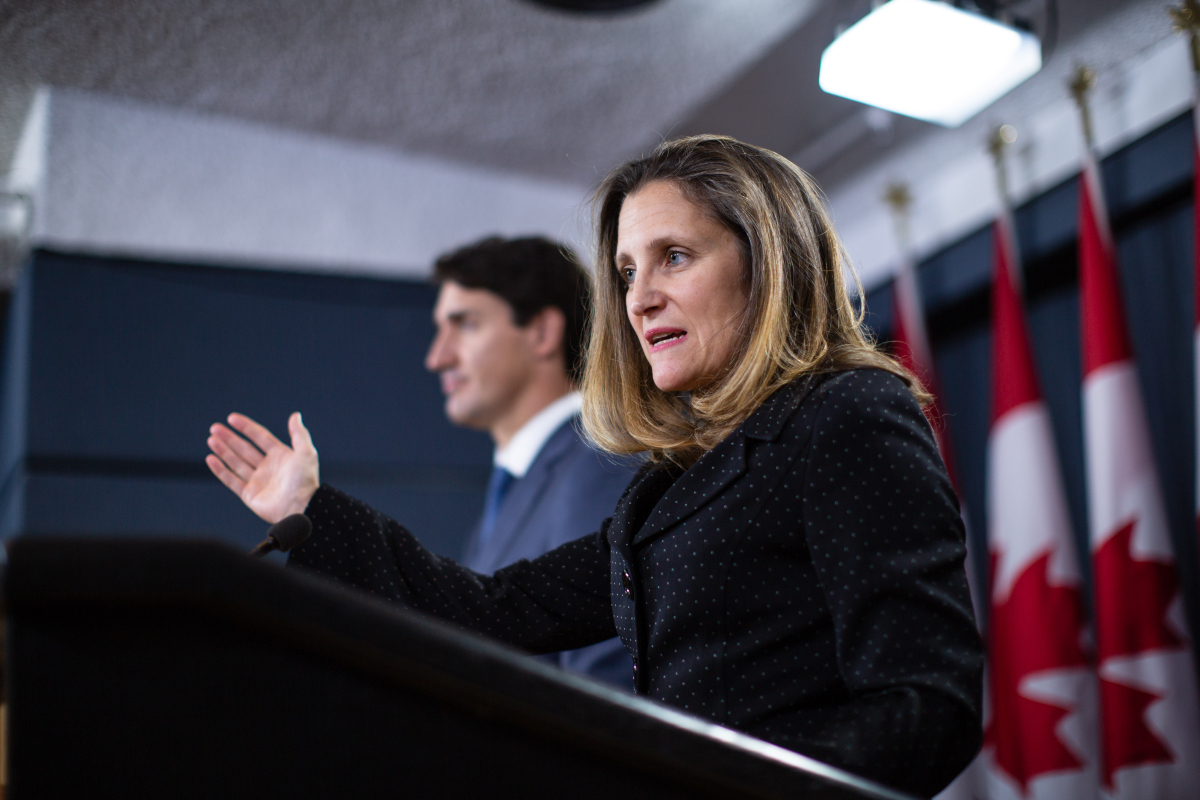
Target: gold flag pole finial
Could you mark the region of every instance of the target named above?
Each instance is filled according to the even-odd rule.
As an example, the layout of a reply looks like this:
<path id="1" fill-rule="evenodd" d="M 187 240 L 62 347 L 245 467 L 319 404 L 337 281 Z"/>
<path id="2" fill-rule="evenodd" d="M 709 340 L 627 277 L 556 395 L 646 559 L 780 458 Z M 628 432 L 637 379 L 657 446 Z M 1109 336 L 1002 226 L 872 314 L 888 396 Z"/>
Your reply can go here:
<path id="1" fill-rule="evenodd" d="M 1092 148 L 1094 144 L 1094 138 L 1090 111 L 1087 101 L 1087 95 L 1096 83 L 1096 72 L 1085 65 L 1081 64 L 1076 67 L 1074 76 L 1069 84 L 1070 91 L 1080 111 L 1082 120 L 1085 141 L 1088 148 Z"/>
<path id="2" fill-rule="evenodd" d="M 888 185 L 884 192 L 883 199 L 892 210 L 896 236 L 901 249 L 906 255 L 909 248 L 910 241 L 908 225 L 909 210 L 912 204 L 912 197 L 908 185 L 903 182 L 893 182 Z"/>
<path id="3" fill-rule="evenodd" d="M 1005 124 L 997 127 L 988 141 L 988 148 L 993 158 L 996 171 L 998 190 L 1002 201 L 1007 207 L 1008 199 L 1008 187 L 1004 156 L 1006 148 L 1017 140 L 1017 130 L 1011 125 Z"/>
<path id="4" fill-rule="evenodd" d="M 1183 0 L 1182 5 L 1168 7 L 1167 12 L 1171 17 L 1174 30 L 1181 33 L 1186 33 L 1190 39 L 1190 49 L 1193 69 L 1196 74 L 1200 76 L 1200 2 L 1196 0 Z"/>
<path id="5" fill-rule="evenodd" d="M 903 214 L 907 212 L 911 205 L 912 201 L 911 195 L 907 184 L 902 182 L 895 182 L 888 185 L 885 190 L 883 199 L 895 212 Z"/>

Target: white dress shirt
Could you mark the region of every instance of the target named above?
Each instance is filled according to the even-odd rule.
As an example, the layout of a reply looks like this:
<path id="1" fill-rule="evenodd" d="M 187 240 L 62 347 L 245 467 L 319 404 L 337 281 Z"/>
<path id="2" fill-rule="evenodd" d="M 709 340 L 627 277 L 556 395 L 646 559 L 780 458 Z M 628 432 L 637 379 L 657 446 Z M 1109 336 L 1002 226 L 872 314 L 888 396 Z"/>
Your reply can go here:
<path id="1" fill-rule="evenodd" d="M 572 392 L 560 398 L 541 410 L 522 426 L 503 449 L 497 450 L 494 455 L 494 465 L 502 467 L 518 479 L 523 478 L 549 438 L 569 419 L 579 413 L 582 407 L 582 398 L 580 392 Z"/>

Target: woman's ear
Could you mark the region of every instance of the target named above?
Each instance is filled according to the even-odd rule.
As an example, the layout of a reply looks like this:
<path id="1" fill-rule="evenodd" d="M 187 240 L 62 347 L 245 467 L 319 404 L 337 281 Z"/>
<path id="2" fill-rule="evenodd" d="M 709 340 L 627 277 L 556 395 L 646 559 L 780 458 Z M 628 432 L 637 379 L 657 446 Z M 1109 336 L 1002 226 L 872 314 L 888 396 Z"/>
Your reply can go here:
<path id="1" fill-rule="evenodd" d="M 550 358 L 563 354 L 566 323 L 565 315 L 558 307 L 549 306 L 536 313 L 526 327 L 531 337 L 532 350 L 536 357 L 543 359 Z"/>

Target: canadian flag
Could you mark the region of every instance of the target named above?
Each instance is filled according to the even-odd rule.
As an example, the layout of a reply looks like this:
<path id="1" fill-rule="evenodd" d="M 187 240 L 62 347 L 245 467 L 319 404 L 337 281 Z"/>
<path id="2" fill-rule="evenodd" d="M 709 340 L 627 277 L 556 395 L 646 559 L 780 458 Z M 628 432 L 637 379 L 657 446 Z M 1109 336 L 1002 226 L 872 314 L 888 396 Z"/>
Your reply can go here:
<path id="1" fill-rule="evenodd" d="M 1073 539 L 1049 413 L 1037 380 L 1021 299 L 1019 263 L 1011 219 L 1005 211 L 994 225 L 992 303 L 993 325 L 993 411 L 987 465 L 989 552 L 992 569 L 989 662 L 990 718 L 985 737 L 988 798 L 1095 798 L 1097 794 L 1096 683 L 1088 649 L 1080 565 Z"/>
<path id="2" fill-rule="evenodd" d="M 1101 787 L 1105 795 L 1122 798 L 1196 798 L 1200 792 L 1200 723 L 1196 679 L 1162 493 L 1149 439 L 1145 410 L 1124 315 L 1115 255 L 1096 160 L 1089 152 L 1081 178 L 1079 196 L 1079 249 L 1083 358 L 1083 408 L 1089 517 L 1096 604 L 1095 608 L 1101 718 Z"/>
<path id="3" fill-rule="evenodd" d="M 915 270 L 911 260 L 906 255 L 902 259 L 893 284 L 893 323 L 894 355 L 903 366 L 919 378 L 935 399 L 925 412 L 929 418 L 942 456 L 951 479 L 957 489 L 957 478 L 938 384 L 924 319 L 924 311 L 920 296 Z"/>
<path id="4" fill-rule="evenodd" d="M 955 491 L 960 492 L 947 421 L 941 401 L 941 394 L 926 328 L 924 312 L 913 262 L 908 256 L 903 256 L 893 284 L 893 354 L 903 366 L 918 377 L 934 399 L 926 410 L 936 441 Z M 981 618 L 982 600 L 971 569 L 970 538 L 968 534 L 967 573 L 977 620 Z M 963 509 L 964 524 L 968 520 Z"/>
<path id="5" fill-rule="evenodd" d="M 958 484 L 946 421 L 940 398 L 941 394 L 926 328 L 924 313 L 914 266 L 910 257 L 904 253 L 893 284 L 893 353 L 899 362 L 918 377 L 933 396 L 933 403 L 926 410 L 950 478 L 957 492 Z M 980 796 L 984 781 L 981 775 L 981 761 L 977 758 L 945 789 L 938 795 L 936 800 L 971 800 Z M 968 536 L 967 574 L 977 621 L 983 602 L 980 589 L 972 579 L 970 541 Z"/>

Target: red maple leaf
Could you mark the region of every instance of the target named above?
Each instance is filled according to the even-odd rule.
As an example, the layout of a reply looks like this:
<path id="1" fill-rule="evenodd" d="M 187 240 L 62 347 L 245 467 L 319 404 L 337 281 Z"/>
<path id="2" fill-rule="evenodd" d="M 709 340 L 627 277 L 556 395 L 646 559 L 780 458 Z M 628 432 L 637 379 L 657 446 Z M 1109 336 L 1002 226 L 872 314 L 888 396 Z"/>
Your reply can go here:
<path id="1" fill-rule="evenodd" d="M 1105 786 L 1111 789 L 1114 785 L 1114 775 L 1117 769 L 1136 765 L 1173 762 L 1174 758 L 1161 740 L 1145 725 L 1145 711 L 1152 702 L 1159 700 L 1161 696 L 1103 678 L 1100 681 L 1100 698 L 1105 719 L 1102 726 L 1103 778 Z"/>
<path id="2" fill-rule="evenodd" d="M 1167 612 L 1178 593 L 1178 578 L 1173 562 L 1135 559 L 1129 550 L 1135 522 L 1130 522 L 1115 533 L 1097 549 L 1093 557 L 1096 593 L 1097 644 L 1100 661 L 1157 650 L 1171 650 L 1185 647 L 1185 642 L 1167 625 Z M 1102 715 L 1102 762 L 1105 785 L 1112 787 L 1114 772 L 1124 767 L 1152 763 L 1171 763 L 1174 759 L 1164 743 L 1145 723 L 1145 710 L 1161 696 L 1101 677 L 1100 688 Z"/>
<path id="3" fill-rule="evenodd" d="M 1110 537 L 1095 553 L 1093 558 L 1096 589 L 1097 649 L 1100 660 L 1154 650 L 1183 648 L 1186 643 L 1167 625 L 1167 612 L 1178 593 L 1178 579 L 1173 562 L 1135 559 L 1129 550 L 1135 522 L 1130 522 Z"/>
<path id="4" fill-rule="evenodd" d="M 1056 734 L 1057 724 L 1073 710 L 1022 695 L 1019 691 L 1020 683 L 1028 675 L 1049 670 L 1086 666 L 1089 660 L 1080 642 L 1084 623 L 1081 593 L 1078 587 L 1050 585 L 1046 576 L 1051 553 L 1046 553 L 1029 564 L 1017 578 L 1006 601 L 993 606 L 990 628 L 992 715 L 986 737 L 994 749 L 995 763 L 1020 785 L 1022 793 L 1026 793 L 1028 782 L 1042 773 L 1082 768 L 1083 764 Z M 993 553 L 993 574 L 997 556 Z"/>

